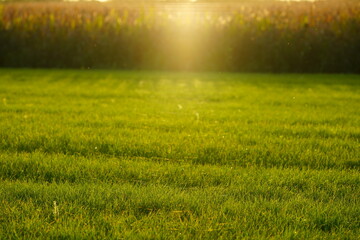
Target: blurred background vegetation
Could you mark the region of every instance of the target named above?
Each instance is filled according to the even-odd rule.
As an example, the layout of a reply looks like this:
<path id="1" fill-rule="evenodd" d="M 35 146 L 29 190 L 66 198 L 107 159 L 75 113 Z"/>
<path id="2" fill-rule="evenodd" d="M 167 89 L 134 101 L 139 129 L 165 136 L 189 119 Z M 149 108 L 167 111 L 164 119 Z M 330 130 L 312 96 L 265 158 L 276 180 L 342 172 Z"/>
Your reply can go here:
<path id="1" fill-rule="evenodd" d="M 218 71 L 269 72 L 333 72 L 360 73 L 360 1 L 325 1 L 313 2 L 235 1 L 200 3 L 171 3 L 155 1 L 134 1 L 94 2 L 34 2 L 30 3 L 14 2 L 0 4 L 0 67 L 63 68 L 106 68 L 148 70 Z"/>

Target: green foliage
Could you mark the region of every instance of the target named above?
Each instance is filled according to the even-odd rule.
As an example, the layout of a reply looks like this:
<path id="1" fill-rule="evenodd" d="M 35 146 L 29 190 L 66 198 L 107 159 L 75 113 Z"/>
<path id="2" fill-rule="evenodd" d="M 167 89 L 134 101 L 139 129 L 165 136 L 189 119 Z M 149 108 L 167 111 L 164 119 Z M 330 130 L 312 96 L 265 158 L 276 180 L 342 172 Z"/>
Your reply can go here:
<path id="1" fill-rule="evenodd" d="M 268 239 L 356 239 L 359 235 L 360 195 L 359 152 L 360 127 L 359 104 L 360 78 L 356 75 L 299 75 L 160 73 L 140 72 L 49 70 L 11 70 L 1 69 L 0 77 L 0 239 L 7 239 L 207 239 Z"/>
<path id="2" fill-rule="evenodd" d="M 207 4 L 125 3 L 25 3 L 3 4 L 3 15 L 0 19 L 0 66 L 11 67 L 93 68 L 144 69 L 161 70 L 261 71 L 268 72 L 359 72 L 360 60 L 360 22 L 360 5 L 354 1 L 322 2 L 311 3 L 235 3 L 227 4 L 211 3 Z"/>

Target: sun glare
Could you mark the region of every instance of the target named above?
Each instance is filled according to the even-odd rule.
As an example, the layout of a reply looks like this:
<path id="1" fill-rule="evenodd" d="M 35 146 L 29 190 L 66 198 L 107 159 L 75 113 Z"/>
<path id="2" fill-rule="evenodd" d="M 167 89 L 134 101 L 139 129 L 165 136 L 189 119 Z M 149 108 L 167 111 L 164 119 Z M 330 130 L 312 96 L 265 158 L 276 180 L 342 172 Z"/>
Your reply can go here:
<path id="1" fill-rule="evenodd" d="M 112 0 L 64 0 L 64 2 L 98 2 L 102 3 L 109 2 Z"/>
<path id="2" fill-rule="evenodd" d="M 191 0 L 191 2 L 174 4 L 171 8 L 169 12 L 169 18 L 173 18 L 172 19 L 177 27 L 168 30 L 171 32 L 172 39 L 168 42 L 169 46 L 165 46 L 173 50 L 173 57 L 174 65 L 178 66 L 182 70 L 187 70 L 193 68 L 195 63 L 198 62 L 199 57 L 201 57 L 200 51 L 201 47 L 199 44 L 202 39 L 198 29 L 200 18 L 200 13 L 194 4 L 197 0 Z"/>

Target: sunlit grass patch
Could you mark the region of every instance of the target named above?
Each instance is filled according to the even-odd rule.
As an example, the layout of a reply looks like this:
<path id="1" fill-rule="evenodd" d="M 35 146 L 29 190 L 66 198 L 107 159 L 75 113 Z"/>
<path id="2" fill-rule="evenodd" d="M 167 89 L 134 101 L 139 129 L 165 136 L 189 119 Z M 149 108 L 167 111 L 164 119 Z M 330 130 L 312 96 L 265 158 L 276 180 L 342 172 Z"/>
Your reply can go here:
<path id="1" fill-rule="evenodd" d="M 334 239 L 344 238 L 355 239 L 359 234 L 359 136 L 359 75 L 297 75 L 193 73 L 44 70 L 21 70 L 1 69 L 0 74 L 0 144 L 0 238 L 84 238 L 110 239 L 129 238 L 174 239 L 215 238 L 244 238 L 315 239 L 319 238 Z"/>

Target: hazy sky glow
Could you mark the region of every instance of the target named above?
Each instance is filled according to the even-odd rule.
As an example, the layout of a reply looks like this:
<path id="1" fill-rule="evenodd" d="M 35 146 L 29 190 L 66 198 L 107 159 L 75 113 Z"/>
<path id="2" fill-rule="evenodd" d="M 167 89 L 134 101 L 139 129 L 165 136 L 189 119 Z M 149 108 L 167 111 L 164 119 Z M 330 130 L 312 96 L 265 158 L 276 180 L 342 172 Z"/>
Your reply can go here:
<path id="1" fill-rule="evenodd" d="M 314 2 L 319 0 L 274 0 L 277 1 L 292 2 Z M 70 2 L 86 1 L 92 1 L 94 0 L 65 0 L 63 1 Z M 94 1 L 100 2 L 109 2 L 112 0 L 96 0 Z M 198 2 L 198 0 L 188 0 L 188 2 L 192 2 L 193 3 Z"/>

